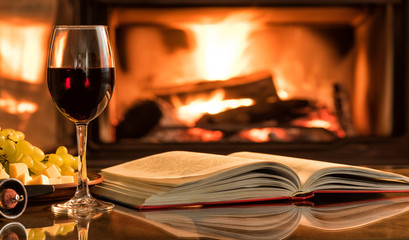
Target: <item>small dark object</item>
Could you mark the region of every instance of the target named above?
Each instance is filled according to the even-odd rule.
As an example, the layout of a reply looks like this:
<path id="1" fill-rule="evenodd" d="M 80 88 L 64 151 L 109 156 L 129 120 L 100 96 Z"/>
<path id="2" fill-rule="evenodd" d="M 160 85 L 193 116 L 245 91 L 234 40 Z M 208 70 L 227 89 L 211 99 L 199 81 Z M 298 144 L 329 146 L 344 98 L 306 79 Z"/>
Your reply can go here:
<path id="1" fill-rule="evenodd" d="M 162 116 L 162 112 L 158 104 L 153 101 L 147 100 L 136 103 L 126 114 L 123 121 L 119 123 L 116 129 L 116 139 L 131 138 L 139 138 L 144 136 L 150 132 L 153 128 L 157 126 Z"/>
<path id="2" fill-rule="evenodd" d="M 11 240 L 28 239 L 27 232 L 26 228 L 21 223 L 17 222 L 11 222 L 2 227 L 0 231 L 0 240 Z"/>
<path id="3" fill-rule="evenodd" d="M 18 180 L 11 178 L 5 179 L 0 180 L 0 215 L 6 218 L 13 219 L 18 217 L 24 212 L 27 205 L 27 192 L 24 185 Z"/>
<path id="4" fill-rule="evenodd" d="M 0 207 L 6 209 L 11 209 L 15 207 L 19 202 L 24 201 L 24 196 L 22 195 L 18 195 L 16 191 L 12 189 L 6 189 L 1 192 L 1 196 L 0 199 L 1 199 L 0 203 Z"/>

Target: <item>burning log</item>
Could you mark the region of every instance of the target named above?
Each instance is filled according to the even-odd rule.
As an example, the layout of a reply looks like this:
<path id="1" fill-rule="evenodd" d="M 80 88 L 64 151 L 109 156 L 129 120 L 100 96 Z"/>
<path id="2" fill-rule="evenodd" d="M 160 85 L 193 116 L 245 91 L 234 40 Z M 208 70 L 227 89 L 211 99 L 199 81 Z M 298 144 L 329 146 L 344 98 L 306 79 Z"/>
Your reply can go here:
<path id="1" fill-rule="evenodd" d="M 227 80 L 207 81 L 201 81 L 197 83 L 187 84 L 163 88 L 158 88 L 154 89 L 154 93 L 160 98 L 168 101 L 175 96 L 183 102 L 196 96 L 203 95 L 210 95 L 215 91 L 219 89 L 223 89 L 225 93 L 225 99 L 254 98 L 257 102 L 257 99 L 269 99 L 270 102 L 278 101 L 279 99 L 271 74 L 268 72 L 260 72 L 233 78 Z"/>
<path id="2" fill-rule="evenodd" d="M 249 124 L 260 123 L 266 121 L 274 121 L 278 124 L 284 125 L 289 123 L 295 119 L 306 116 L 313 111 L 317 109 L 312 102 L 305 100 L 297 100 L 293 100 L 273 102 L 274 103 L 266 102 L 261 102 L 249 107 L 242 107 L 225 111 L 217 114 L 206 114 L 201 117 L 196 124 L 199 127 L 209 127 L 220 124 Z"/>

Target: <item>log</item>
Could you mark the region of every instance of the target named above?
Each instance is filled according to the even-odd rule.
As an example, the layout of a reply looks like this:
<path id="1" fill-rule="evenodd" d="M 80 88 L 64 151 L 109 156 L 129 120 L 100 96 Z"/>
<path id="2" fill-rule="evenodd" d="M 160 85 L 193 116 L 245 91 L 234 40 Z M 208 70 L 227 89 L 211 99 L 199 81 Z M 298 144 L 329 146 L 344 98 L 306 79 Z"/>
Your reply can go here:
<path id="1" fill-rule="evenodd" d="M 313 111 L 316 110 L 316 106 L 311 102 L 307 100 L 300 100 L 295 99 L 284 101 L 273 102 L 275 103 L 266 102 L 256 103 L 255 105 L 247 107 L 241 107 L 229 110 L 216 114 L 205 114 L 197 121 L 196 126 L 206 128 L 212 128 L 216 125 L 235 124 L 247 124 L 249 125 L 259 123 L 266 121 L 274 121 L 278 124 L 282 125 L 289 124 L 292 120 L 306 116 Z"/>
<path id="2" fill-rule="evenodd" d="M 196 96 L 202 96 L 206 94 L 210 95 L 215 91 L 222 88 L 225 92 L 225 99 L 251 98 L 256 100 L 259 99 L 268 99 L 270 102 L 279 101 L 279 97 L 276 90 L 272 75 L 268 72 L 259 72 L 248 75 L 232 78 L 227 80 L 205 81 L 203 80 L 196 83 L 186 84 L 162 88 L 157 88 L 152 91 L 161 99 L 168 100 L 172 97 L 178 97 L 183 102 L 188 99 L 192 99 Z"/>
<path id="3" fill-rule="evenodd" d="M 116 128 L 116 139 L 133 138 L 140 138 L 146 135 L 156 127 L 158 126 L 163 114 L 159 106 L 156 102 L 148 100 L 137 102 L 127 111 L 124 117 L 123 121 L 120 122 Z"/>

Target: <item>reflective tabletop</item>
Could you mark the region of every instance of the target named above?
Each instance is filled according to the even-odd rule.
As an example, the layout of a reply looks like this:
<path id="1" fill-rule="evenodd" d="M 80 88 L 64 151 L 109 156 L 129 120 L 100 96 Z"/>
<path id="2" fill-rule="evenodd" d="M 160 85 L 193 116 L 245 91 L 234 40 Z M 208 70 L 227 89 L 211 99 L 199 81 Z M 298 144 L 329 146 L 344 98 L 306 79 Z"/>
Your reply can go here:
<path id="1" fill-rule="evenodd" d="M 122 206 L 116 205 L 112 212 L 83 217 L 71 216 L 54 216 L 49 207 L 54 201 L 29 202 L 25 212 L 16 219 L 10 219 L 2 218 L 0 224 L 1 229 L 0 239 L 87 239 L 91 240 L 110 239 L 409 239 L 409 193 L 396 193 L 392 194 L 323 194 L 314 196 L 311 200 L 293 203 L 282 201 L 264 202 L 242 205 L 228 205 L 208 207 L 199 206 L 160 210 L 140 211 Z M 400 173 L 409 173 L 409 169 L 392 169 Z"/>

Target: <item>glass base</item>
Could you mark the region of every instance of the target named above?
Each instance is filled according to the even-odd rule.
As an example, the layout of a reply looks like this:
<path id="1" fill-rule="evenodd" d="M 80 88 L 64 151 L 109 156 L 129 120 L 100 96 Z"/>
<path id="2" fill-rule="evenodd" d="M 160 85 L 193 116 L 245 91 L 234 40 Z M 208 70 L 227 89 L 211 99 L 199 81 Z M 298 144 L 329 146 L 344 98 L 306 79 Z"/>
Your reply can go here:
<path id="1" fill-rule="evenodd" d="M 102 201 L 96 199 L 91 196 L 87 196 L 80 198 L 73 198 L 64 203 L 53 204 L 51 207 L 52 212 L 57 215 L 89 215 L 94 213 L 105 212 L 111 211 L 115 205 L 111 203 Z"/>

